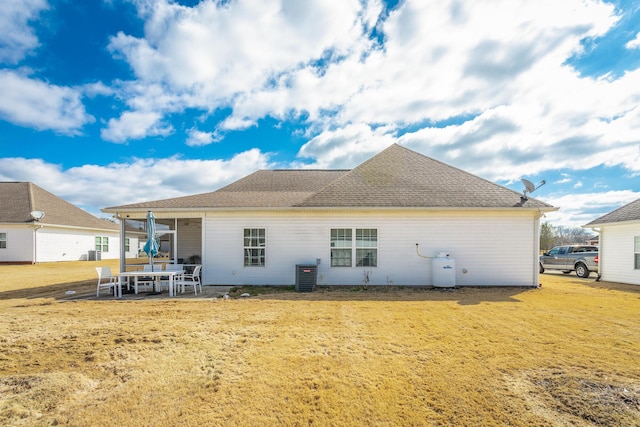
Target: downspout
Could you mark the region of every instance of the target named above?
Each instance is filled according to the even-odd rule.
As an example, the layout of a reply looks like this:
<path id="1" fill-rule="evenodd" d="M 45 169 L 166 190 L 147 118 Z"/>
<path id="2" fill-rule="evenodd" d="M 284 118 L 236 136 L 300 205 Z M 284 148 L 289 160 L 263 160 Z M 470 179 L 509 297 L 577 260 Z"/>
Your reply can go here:
<path id="1" fill-rule="evenodd" d="M 540 218 L 544 215 L 538 207 L 538 213 L 535 217 L 533 226 L 534 244 L 534 255 L 533 274 L 533 278 L 532 285 L 535 287 L 541 287 L 540 278 L 539 262 L 540 246 Z"/>
<path id="2" fill-rule="evenodd" d="M 602 262 L 601 257 L 601 253 L 600 249 L 602 246 L 602 242 L 603 236 L 601 230 L 601 228 L 593 228 L 593 230 L 597 232 L 599 237 L 598 246 L 598 256 L 597 254 L 598 260 L 598 274 L 596 279 L 596 283 L 600 281 L 602 276 L 601 268 Z"/>
<path id="3" fill-rule="evenodd" d="M 37 263 L 37 231 L 43 227 L 42 223 L 38 225 L 34 225 L 33 242 L 33 243 L 32 265 Z"/>

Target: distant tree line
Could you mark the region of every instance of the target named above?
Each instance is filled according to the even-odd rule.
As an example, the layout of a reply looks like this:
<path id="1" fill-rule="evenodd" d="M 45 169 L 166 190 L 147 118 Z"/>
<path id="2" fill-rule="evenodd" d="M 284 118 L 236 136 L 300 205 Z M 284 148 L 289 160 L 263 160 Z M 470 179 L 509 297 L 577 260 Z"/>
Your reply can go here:
<path id="1" fill-rule="evenodd" d="M 554 226 L 545 221 L 541 226 L 540 239 L 540 249 L 546 251 L 555 246 L 561 245 L 578 244 L 583 244 L 594 237 L 593 232 L 580 227 L 574 227 Z"/>

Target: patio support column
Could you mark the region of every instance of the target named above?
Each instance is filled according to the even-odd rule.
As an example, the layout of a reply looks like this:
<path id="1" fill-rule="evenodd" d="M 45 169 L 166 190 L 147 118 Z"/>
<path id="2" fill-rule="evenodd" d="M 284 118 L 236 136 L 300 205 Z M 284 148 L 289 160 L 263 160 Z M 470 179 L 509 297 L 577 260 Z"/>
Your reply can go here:
<path id="1" fill-rule="evenodd" d="M 119 214 L 116 214 L 117 218 L 119 218 L 120 222 L 120 271 L 122 272 L 126 271 L 126 253 L 125 249 L 126 231 L 126 219 L 121 218 Z"/>

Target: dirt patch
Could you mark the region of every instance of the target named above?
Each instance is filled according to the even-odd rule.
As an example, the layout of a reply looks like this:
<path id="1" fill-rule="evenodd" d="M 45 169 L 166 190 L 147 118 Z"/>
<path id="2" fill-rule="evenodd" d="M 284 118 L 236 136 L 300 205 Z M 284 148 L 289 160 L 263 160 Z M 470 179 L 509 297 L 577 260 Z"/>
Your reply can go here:
<path id="1" fill-rule="evenodd" d="M 507 378 L 507 382 L 514 393 L 526 401 L 535 414 L 558 426 L 640 426 L 640 380 L 621 377 L 615 377 L 610 374 L 589 372 L 578 369 L 541 369 L 524 372 L 517 376 Z"/>

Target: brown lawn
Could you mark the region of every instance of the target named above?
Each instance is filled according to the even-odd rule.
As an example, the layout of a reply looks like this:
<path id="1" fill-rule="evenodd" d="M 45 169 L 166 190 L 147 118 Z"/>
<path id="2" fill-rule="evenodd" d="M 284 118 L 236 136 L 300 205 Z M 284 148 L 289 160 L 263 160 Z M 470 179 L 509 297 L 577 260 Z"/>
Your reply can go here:
<path id="1" fill-rule="evenodd" d="M 117 262 L 45 263 L 37 266 L 0 266 L 0 425 L 143 426 L 451 426 L 640 426 L 640 287 L 585 280 L 553 273 L 542 275 L 541 289 L 504 288 L 440 290 L 385 288 L 322 290 L 308 294 L 268 291 L 246 299 L 238 296 L 247 289 L 231 293 L 231 299 L 214 298 L 211 291 L 203 298 L 150 298 L 114 300 L 110 297 L 82 298 L 95 292 L 95 265 L 111 265 L 115 271 Z"/>

